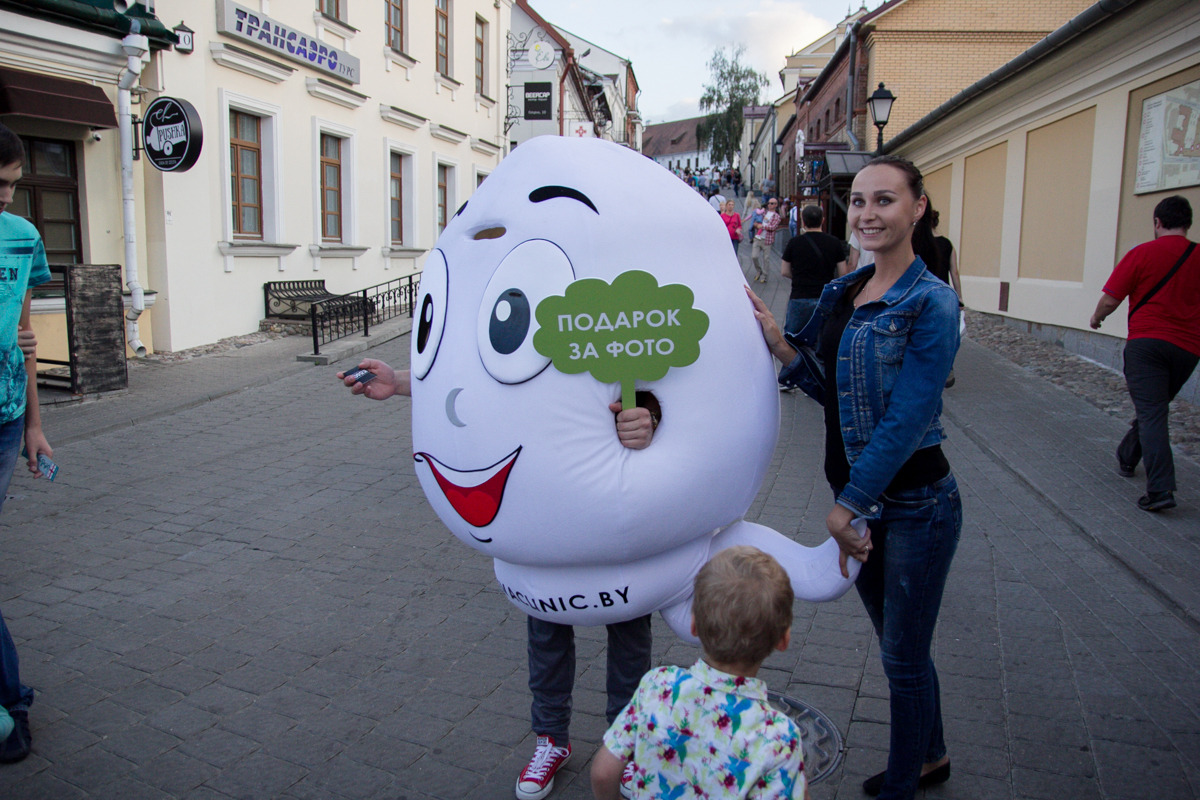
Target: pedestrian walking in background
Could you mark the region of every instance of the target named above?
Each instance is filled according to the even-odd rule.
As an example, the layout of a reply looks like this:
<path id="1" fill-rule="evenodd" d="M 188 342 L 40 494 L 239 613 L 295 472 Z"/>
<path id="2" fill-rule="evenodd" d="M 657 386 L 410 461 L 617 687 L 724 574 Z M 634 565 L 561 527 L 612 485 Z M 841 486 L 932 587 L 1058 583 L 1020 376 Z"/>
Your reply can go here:
<path id="1" fill-rule="evenodd" d="M 762 185 L 762 194 L 765 202 L 776 197 L 776 182 L 772 173 L 769 173 L 766 179 L 763 180 Z"/>
<path id="2" fill-rule="evenodd" d="M 16 185 L 23 176 L 25 147 L 18 136 L 0 124 L 0 279 L 7 287 L 0 295 L 0 359 L 4 360 L 3 380 L 0 384 L 0 503 L 2 507 L 18 456 L 24 446 L 29 471 L 37 477 L 44 477 L 38 463 L 38 456 L 52 457 L 53 452 L 42 431 L 36 379 L 36 365 L 29 320 L 33 287 L 51 280 L 41 236 L 32 224 L 8 210 L 14 199 Z M 0 763 L 12 763 L 26 758 L 31 750 L 32 738 L 28 722 L 28 710 L 34 699 L 34 691 L 20 682 L 18 653 L 3 618 L 0 613 L 0 702 L 14 726 L 0 744 Z M 6 554 L 6 558 L 15 559 L 19 554 Z"/>
<path id="3" fill-rule="evenodd" d="M 956 254 L 952 243 L 946 236 L 933 236 L 940 223 L 940 214 L 933 208 L 931 196 L 926 194 L 928 216 L 931 224 L 928 229 L 929 236 L 918 235 L 918 230 L 925 231 L 924 225 L 914 229 L 914 251 L 925 261 L 927 269 L 935 276 L 952 287 L 959 299 L 960 315 L 962 307 L 962 294 L 958 271 Z M 951 388 L 956 380 L 953 368 L 946 380 L 945 388 Z"/>
<path id="4" fill-rule="evenodd" d="M 1154 239 L 1130 250 L 1119 262 L 1104 287 L 1089 325 L 1096 330 L 1125 298 L 1129 298 L 1128 339 L 1124 352 L 1124 373 L 1136 416 L 1117 450 L 1118 468 L 1122 476 L 1133 477 L 1138 461 L 1145 461 L 1147 491 L 1136 503 L 1144 511 L 1159 511 L 1175 507 L 1176 478 L 1168 425 L 1169 405 L 1200 361 L 1200 254 L 1186 236 L 1193 222 L 1192 209 L 1186 198 L 1174 195 L 1159 202 L 1153 213 Z"/>
<path id="5" fill-rule="evenodd" d="M 767 283 L 765 268 L 767 264 L 769 253 L 774 243 L 776 233 L 783 222 L 777 210 L 778 200 L 773 197 L 767 200 L 766 209 L 761 222 L 755 222 L 755 232 L 752 247 L 752 263 L 756 271 L 755 282 Z"/>
<path id="6" fill-rule="evenodd" d="M 843 243 L 839 239 L 822 231 L 823 211 L 819 205 L 806 205 L 801 212 L 803 231 L 790 240 L 784 250 L 781 261 L 781 276 L 792 281 L 784 331 L 791 335 L 797 335 L 811 316 L 826 284 L 845 271 Z"/>
<path id="7" fill-rule="evenodd" d="M 849 251 L 847 257 L 847 271 L 852 272 L 862 267 L 870 265 L 874 263 L 874 252 L 864 249 L 855 231 L 851 231 L 848 239 Z"/>
<path id="8" fill-rule="evenodd" d="M 742 232 L 743 218 L 735 211 L 735 202 L 732 200 L 727 200 L 724 204 L 721 215 L 722 220 L 725 224 L 736 256 L 742 236 Z"/>
<path id="9" fill-rule="evenodd" d="M 949 779 L 950 764 L 943 736 L 940 690 L 930 648 L 945 585 L 962 527 L 962 505 L 958 488 L 942 447 L 941 392 L 958 347 L 958 303 L 951 288 L 930 274 L 912 247 L 914 227 L 929 226 L 921 173 L 909 162 L 891 155 L 873 159 L 853 180 L 848 221 L 876 262 L 828 284 L 811 319 L 792 343 L 785 339 L 765 303 L 750 293 L 769 350 L 786 365 L 779 380 L 803 389 L 824 406 L 826 434 L 825 472 L 836 499 L 825 523 L 841 548 L 843 571 L 848 557 L 864 562 L 855 585 L 876 631 L 890 696 L 890 746 L 886 770 L 864 781 L 864 793 L 893 800 L 912 800 L 917 790 Z M 866 518 L 870 533 L 861 538 L 850 523 L 856 518 Z"/>
<path id="10" fill-rule="evenodd" d="M 740 169 L 734 168 L 732 172 L 732 181 L 735 197 L 741 197 L 742 179 Z"/>
<path id="11" fill-rule="evenodd" d="M 765 209 L 752 190 L 748 190 L 744 204 L 742 218 L 744 227 L 743 234 L 743 239 L 753 241 L 756 230 L 755 223 L 760 223 L 765 213 Z"/>

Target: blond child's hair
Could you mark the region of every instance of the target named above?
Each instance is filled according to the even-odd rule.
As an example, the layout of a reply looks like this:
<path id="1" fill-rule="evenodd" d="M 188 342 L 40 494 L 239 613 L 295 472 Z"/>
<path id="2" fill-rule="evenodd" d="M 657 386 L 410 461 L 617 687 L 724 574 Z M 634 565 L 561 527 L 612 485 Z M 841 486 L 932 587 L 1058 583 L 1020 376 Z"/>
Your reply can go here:
<path id="1" fill-rule="evenodd" d="M 792 622 L 793 590 L 787 573 L 772 556 L 752 546 L 735 546 L 721 551 L 702 567 L 694 581 L 693 613 L 698 637 L 707 656 L 721 664 L 755 665 L 764 660 L 782 639 Z"/>

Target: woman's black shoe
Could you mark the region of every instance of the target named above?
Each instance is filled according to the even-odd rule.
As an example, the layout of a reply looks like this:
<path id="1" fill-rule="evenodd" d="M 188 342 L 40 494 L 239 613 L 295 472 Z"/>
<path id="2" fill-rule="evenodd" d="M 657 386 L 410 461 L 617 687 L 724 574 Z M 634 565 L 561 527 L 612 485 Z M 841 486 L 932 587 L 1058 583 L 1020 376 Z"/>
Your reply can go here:
<path id="1" fill-rule="evenodd" d="M 924 775 L 919 779 L 918 788 L 923 789 L 946 782 L 950 776 L 950 763 L 948 762 Z M 872 798 L 879 795 L 883 785 L 885 773 L 881 772 L 863 781 L 863 792 Z"/>

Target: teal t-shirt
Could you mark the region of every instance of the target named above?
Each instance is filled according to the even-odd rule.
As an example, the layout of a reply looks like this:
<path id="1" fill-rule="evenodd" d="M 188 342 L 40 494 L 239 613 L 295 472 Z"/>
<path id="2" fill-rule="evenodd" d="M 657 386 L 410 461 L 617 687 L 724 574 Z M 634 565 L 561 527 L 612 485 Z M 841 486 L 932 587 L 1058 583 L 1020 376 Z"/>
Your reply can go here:
<path id="1" fill-rule="evenodd" d="M 27 381 L 24 357 L 17 344 L 17 331 L 24 299 L 29 288 L 49 281 L 51 277 L 43 243 L 37 229 L 25 219 L 3 211 L 0 215 L 0 423 L 8 422 L 20 416 L 25 410 Z"/>

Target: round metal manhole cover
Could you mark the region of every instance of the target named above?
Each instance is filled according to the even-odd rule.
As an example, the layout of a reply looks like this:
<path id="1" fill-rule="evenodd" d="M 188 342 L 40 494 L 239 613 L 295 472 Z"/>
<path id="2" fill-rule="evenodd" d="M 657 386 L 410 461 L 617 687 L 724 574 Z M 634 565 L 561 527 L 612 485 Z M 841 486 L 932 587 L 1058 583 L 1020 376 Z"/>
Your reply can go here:
<path id="1" fill-rule="evenodd" d="M 804 749 L 804 763 L 806 778 L 811 785 L 825 779 L 837 769 L 844 757 L 844 740 L 836 725 L 821 711 L 799 700 L 769 690 L 768 699 L 771 705 L 787 715 L 799 729 Z"/>

